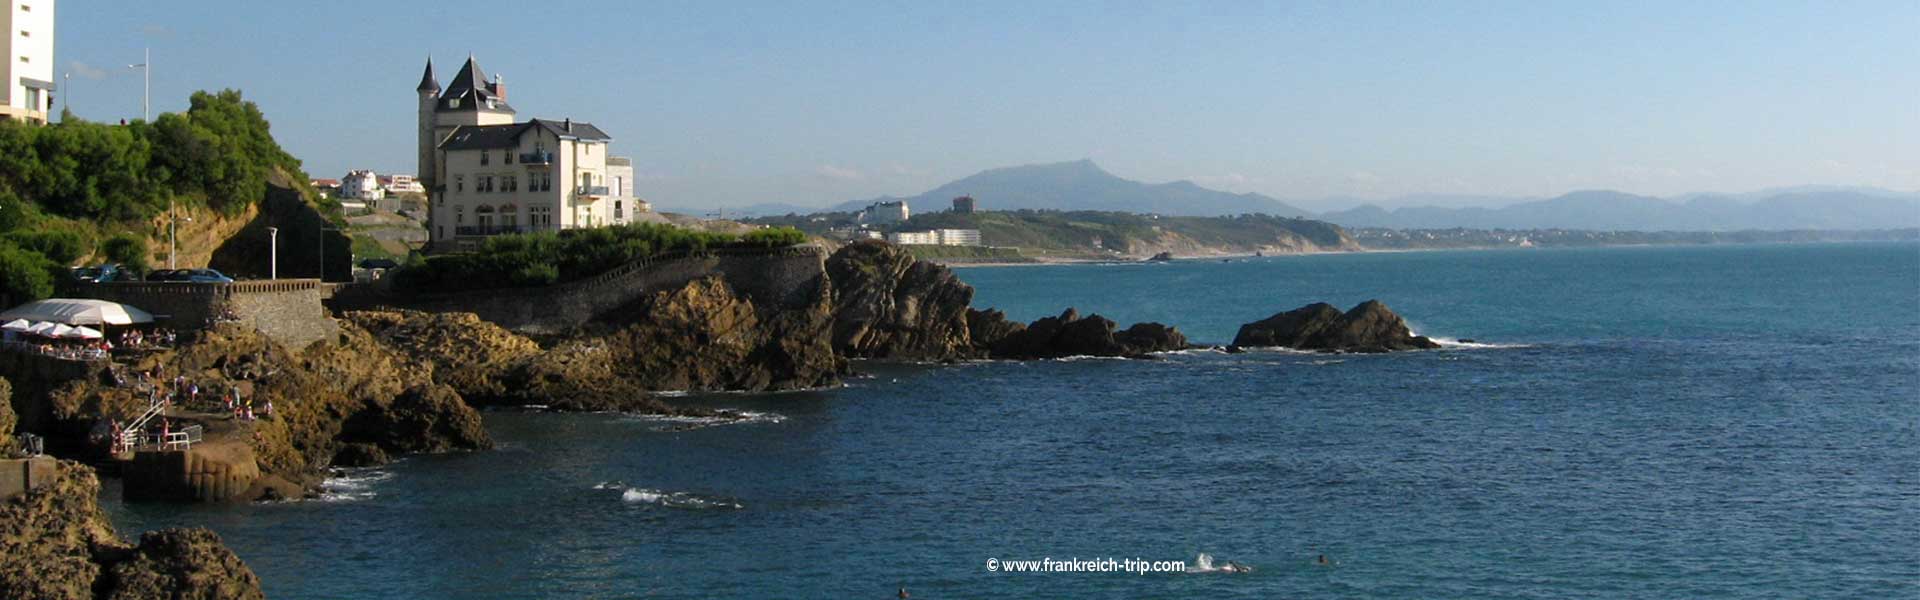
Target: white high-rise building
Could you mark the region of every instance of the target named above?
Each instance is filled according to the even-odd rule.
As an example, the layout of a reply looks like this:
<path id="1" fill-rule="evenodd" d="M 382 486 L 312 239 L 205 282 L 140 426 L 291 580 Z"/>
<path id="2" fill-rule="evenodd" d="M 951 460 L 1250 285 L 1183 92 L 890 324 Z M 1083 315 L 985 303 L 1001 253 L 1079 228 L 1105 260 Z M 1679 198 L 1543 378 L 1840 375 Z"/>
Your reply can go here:
<path id="1" fill-rule="evenodd" d="M 6 56 L 0 70 L 0 104 L 0 118 L 46 123 L 52 107 L 56 86 L 54 82 L 54 0 L 8 0 L 6 8 L 0 10 L 0 30 L 6 33 Z"/>

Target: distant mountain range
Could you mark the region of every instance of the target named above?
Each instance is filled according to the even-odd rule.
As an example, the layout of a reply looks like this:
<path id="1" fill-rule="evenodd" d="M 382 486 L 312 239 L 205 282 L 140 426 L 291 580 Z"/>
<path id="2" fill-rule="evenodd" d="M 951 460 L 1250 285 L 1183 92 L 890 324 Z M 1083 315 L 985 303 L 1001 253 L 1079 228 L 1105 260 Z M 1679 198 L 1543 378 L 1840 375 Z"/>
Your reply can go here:
<path id="1" fill-rule="evenodd" d="M 1454 195 L 1414 195 L 1383 201 L 1401 208 L 1389 209 L 1373 204 L 1319 214 L 1258 193 L 1238 194 L 1204 188 L 1190 181 L 1153 184 L 1129 180 L 1111 174 L 1089 160 L 1069 162 L 990 169 L 912 197 L 884 197 L 847 202 L 824 209 L 786 204 L 762 204 L 727 210 L 728 215 L 775 215 L 857 211 L 876 202 L 907 200 L 915 213 L 945 211 L 954 197 L 968 195 L 977 199 L 980 210 L 1095 210 L 1178 216 L 1214 216 L 1259 213 L 1285 217 L 1311 217 L 1345 226 L 1405 229 L 1568 229 L 1618 231 L 1854 230 L 1920 228 L 1920 192 L 1900 192 L 1861 187 L 1803 186 L 1737 194 L 1691 194 L 1669 199 L 1602 190 L 1578 191 L 1547 199 Z M 1315 205 L 1346 205 L 1359 200 L 1327 199 Z"/>
<path id="2" fill-rule="evenodd" d="M 1630 231 L 1713 231 L 1814 229 L 1829 230 L 1858 230 L 1920 227 L 1920 193 L 1904 193 L 1870 189 L 1801 187 L 1756 194 L 1732 195 L 1696 194 L 1673 200 L 1609 191 L 1579 191 L 1548 199 L 1522 202 L 1495 208 L 1405 207 L 1389 211 L 1373 204 L 1316 215 L 1321 219 L 1349 227 L 1374 227 L 1404 229 L 1570 229 Z"/>
<path id="3" fill-rule="evenodd" d="M 828 210 L 853 211 L 881 201 L 907 200 L 914 211 L 946 210 L 954 197 L 968 195 L 978 199 L 981 210 L 1097 210 L 1178 216 L 1211 216 L 1258 213 L 1287 217 L 1307 216 L 1312 213 L 1258 193 L 1236 194 L 1204 188 L 1189 181 L 1151 184 L 1124 179 L 1107 172 L 1090 160 L 1000 168 L 984 171 L 910 198 L 887 197 L 843 203 Z"/>

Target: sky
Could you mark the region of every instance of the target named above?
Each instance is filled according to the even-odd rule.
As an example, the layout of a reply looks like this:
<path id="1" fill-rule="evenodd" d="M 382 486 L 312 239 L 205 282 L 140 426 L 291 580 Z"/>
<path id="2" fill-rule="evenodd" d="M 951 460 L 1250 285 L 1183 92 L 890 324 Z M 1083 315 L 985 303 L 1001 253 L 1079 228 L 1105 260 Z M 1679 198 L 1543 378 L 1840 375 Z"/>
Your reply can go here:
<path id="1" fill-rule="evenodd" d="M 350 168 L 409 173 L 415 170 L 416 83 L 430 54 L 443 84 L 471 53 L 486 72 L 503 74 L 519 118 L 570 118 L 594 123 L 614 136 L 613 154 L 633 157 L 640 196 L 673 206 L 823 205 L 884 195 L 910 196 L 990 167 L 1090 159 L 1121 177 L 1150 182 L 1185 180 L 1233 192 L 1258 192 L 1317 209 L 1418 194 L 1538 197 L 1599 188 L 1662 196 L 1823 184 L 1920 190 L 1920 2 L 1125 2 L 628 2 L 624 1 L 298 2 L 204 0 L 186 3 L 62 0 L 57 7 L 56 74 L 76 116 L 101 122 L 140 117 L 142 49 L 151 48 L 153 111 L 183 111 L 193 90 L 239 88 L 269 116 L 277 139 L 316 177 L 338 177 Z"/>

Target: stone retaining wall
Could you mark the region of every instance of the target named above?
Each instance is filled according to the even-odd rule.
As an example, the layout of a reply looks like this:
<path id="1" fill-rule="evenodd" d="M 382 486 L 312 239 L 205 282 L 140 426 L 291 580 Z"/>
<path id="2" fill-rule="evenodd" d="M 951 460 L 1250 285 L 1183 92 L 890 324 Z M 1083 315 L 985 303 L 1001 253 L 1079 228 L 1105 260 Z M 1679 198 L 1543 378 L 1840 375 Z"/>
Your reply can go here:
<path id="1" fill-rule="evenodd" d="M 45 456 L 22 459 L 0 459 L 0 501 L 4 501 L 22 493 L 52 484 L 58 478 L 58 460 Z"/>
<path id="2" fill-rule="evenodd" d="M 172 282 L 112 282 L 74 286 L 65 292 L 75 297 L 93 298 L 128 304 L 154 314 L 159 324 L 183 331 L 202 330 L 224 319 L 247 322 L 277 341 L 295 348 L 337 334 L 338 328 L 325 309 L 324 301 L 334 292 L 334 286 L 315 279 L 280 279 L 214 283 Z"/>

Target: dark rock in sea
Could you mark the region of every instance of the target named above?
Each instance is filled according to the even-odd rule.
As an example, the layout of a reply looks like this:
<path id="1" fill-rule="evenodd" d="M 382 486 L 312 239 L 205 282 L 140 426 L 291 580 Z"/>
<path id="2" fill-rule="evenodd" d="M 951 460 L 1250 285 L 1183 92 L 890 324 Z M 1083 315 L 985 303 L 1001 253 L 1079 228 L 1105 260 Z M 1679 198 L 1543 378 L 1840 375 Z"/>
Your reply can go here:
<path id="1" fill-rule="evenodd" d="M 1139 357 L 1149 353 L 1184 349 L 1188 347 L 1185 337 L 1176 328 L 1154 323 L 1138 323 L 1123 331 L 1117 331 L 1115 322 L 1097 315 L 1082 318 L 1075 309 L 1069 308 L 1059 316 L 1043 318 L 990 343 L 991 355 L 995 358 L 1019 359 L 1052 358 L 1071 356 L 1112 356 Z"/>
<path id="2" fill-rule="evenodd" d="M 59 461 L 55 478 L 44 486 L 0 502 L 0 584 L 0 598 L 54 600 L 164 598 L 263 598 L 258 578 L 213 532 L 203 529 L 171 529 L 146 533 L 137 546 L 120 539 L 96 501 L 100 487 L 92 469 L 76 462 Z"/>
<path id="3" fill-rule="evenodd" d="M 391 463 L 391 456 L 376 444 L 361 442 L 344 444 L 336 451 L 331 466 L 351 468 L 379 466 Z"/>
<path id="4" fill-rule="evenodd" d="M 1168 262 L 1174 259 L 1173 254 L 1169 251 L 1164 251 L 1156 254 L 1145 260 L 1147 262 Z"/>
<path id="5" fill-rule="evenodd" d="M 969 307 L 974 289 L 957 278 L 947 267 L 916 259 L 899 247 L 879 241 L 861 241 L 843 247 L 827 258 L 826 269 L 832 286 L 832 347 L 846 357 L 862 358 L 933 361 L 968 357 L 975 354 L 970 334 Z"/>
<path id="6" fill-rule="evenodd" d="M 1377 300 L 1369 300 L 1344 313 L 1330 304 L 1318 303 L 1275 315 L 1260 321 L 1243 325 L 1233 341 L 1233 346 L 1284 347 L 1306 350 L 1353 352 L 1381 352 L 1439 348 L 1439 344 L 1423 336 L 1414 336 L 1403 319 Z"/>
<path id="7" fill-rule="evenodd" d="M 383 450 L 400 453 L 432 453 L 490 448 L 492 444 L 478 413 L 466 404 L 449 386 L 431 383 L 411 387 L 391 398 L 376 398 L 344 424 L 340 437 L 346 441 L 373 443 Z"/>

